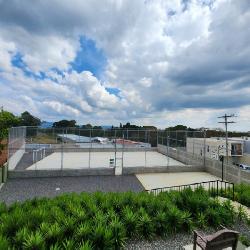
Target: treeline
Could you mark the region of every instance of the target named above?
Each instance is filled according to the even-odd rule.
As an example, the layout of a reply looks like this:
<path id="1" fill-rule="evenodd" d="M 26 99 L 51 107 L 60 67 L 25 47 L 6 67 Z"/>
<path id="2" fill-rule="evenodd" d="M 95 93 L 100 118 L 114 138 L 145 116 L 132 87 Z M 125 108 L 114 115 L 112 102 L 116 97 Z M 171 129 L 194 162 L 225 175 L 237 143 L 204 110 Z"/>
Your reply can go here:
<path id="1" fill-rule="evenodd" d="M 40 126 L 41 122 L 42 121 L 38 118 L 32 115 L 28 112 L 27 111 L 23 112 L 20 116 L 16 116 L 12 113 L 7 111 L 1 110 L 0 113 L 0 139 L 6 137 L 8 133 L 8 128 L 12 127 L 21 126 Z"/>

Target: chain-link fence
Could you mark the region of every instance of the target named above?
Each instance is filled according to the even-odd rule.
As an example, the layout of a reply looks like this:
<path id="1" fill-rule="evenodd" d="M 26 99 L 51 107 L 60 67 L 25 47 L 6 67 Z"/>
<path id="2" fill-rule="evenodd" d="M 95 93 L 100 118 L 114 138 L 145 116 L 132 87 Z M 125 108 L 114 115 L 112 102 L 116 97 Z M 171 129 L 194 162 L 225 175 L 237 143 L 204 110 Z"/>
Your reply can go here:
<path id="1" fill-rule="evenodd" d="M 127 174 L 178 171 L 201 171 L 205 170 L 220 177 L 223 171 L 228 180 L 248 180 L 248 173 L 241 170 L 239 167 L 242 162 L 249 162 L 243 164 L 250 165 L 250 139 L 240 137 L 228 139 L 228 155 L 226 152 L 226 141 L 223 132 L 213 133 L 210 131 L 192 131 L 188 130 L 182 131 L 134 129 L 93 129 L 71 128 L 49 128 L 27 127 L 17 127 L 9 129 L 8 154 L 8 168 L 13 174 L 24 173 L 33 175 L 31 170 L 35 170 L 35 175 L 37 175 L 39 170 L 44 170 L 49 172 L 44 173 L 40 171 L 38 176 L 42 175 L 46 176 L 54 170 L 73 170 L 69 173 L 74 175 L 79 170 L 84 170 L 80 173 L 85 175 L 86 171 L 92 172 L 88 174 Z M 224 169 L 220 161 L 220 156 L 228 157 L 228 161 L 224 160 Z"/>
<path id="2" fill-rule="evenodd" d="M 166 156 L 162 159 L 157 159 L 157 130 L 123 129 L 93 129 L 71 128 L 51 128 L 26 127 L 22 128 L 14 128 L 9 130 L 10 143 L 9 144 L 9 170 L 46 170 L 55 169 L 59 170 L 66 169 L 105 168 L 111 168 L 159 166 L 165 166 L 167 161 L 165 161 Z M 14 143 L 14 141 L 20 141 L 19 134 L 15 131 L 22 131 L 22 143 Z M 23 154 L 15 155 L 21 148 Z M 15 158 L 15 162 L 11 161 Z"/>
<path id="3" fill-rule="evenodd" d="M 84 129 L 76 127 L 72 128 L 49 128 L 27 127 L 18 127 L 9 129 L 9 170 L 46 170 L 55 169 L 60 170 L 65 169 L 108 168 L 145 167 L 164 167 L 176 165 L 205 165 L 205 159 L 208 158 L 218 160 L 220 155 L 225 155 L 226 142 L 221 134 L 212 135 L 207 131 L 181 131 L 133 129 Z M 229 141 L 229 157 L 236 153 L 242 154 L 241 142 Z"/>

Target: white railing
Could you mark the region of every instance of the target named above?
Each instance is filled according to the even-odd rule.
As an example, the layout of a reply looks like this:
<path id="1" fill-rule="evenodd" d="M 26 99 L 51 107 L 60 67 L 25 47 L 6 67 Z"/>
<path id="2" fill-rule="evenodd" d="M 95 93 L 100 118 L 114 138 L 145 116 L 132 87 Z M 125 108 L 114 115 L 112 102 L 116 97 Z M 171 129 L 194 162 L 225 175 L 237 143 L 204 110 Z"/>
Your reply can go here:
<path id="1" fill-rule="evenodd" d="M 44 157 L 45 159 L 46 150 L 45 152 L 46 148 L 44 147 L 43 147 L 33 150 L 33 164 L 37 162 L 38 161 L 38 157 L 40 153 L 40 159 L 41 161 Z"/>

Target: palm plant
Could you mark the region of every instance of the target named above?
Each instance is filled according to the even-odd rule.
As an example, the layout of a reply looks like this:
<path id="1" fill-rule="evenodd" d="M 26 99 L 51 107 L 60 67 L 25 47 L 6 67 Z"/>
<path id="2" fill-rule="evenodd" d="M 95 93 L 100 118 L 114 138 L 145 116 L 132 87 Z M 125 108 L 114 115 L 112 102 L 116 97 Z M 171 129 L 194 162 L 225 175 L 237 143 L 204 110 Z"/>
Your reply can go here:
<path id="1" fill-rule="evenodd" d="M 119 221 L 118 217 L 114 217 L 111 222 L 109 226 L 112 232 L 113 244 L 115 248 L 115 249 L 119 249 L 123 247 L 125 243 L 126 237 L 126 231 L 124 227 L 124 226 L 121 221 Z"/>
<path id="2" fill-rule="evenodd" d="M 139 226 L 137 213 L 134 213 L 128 206 L 123 209 L 122 215 L 123 223 L 126 229 L 126 235 L 130 237 L 136 234 L 137 232 L 138 226 Z"/>
<path id="3" fill-rule="evenodd" d="M 113 245 L 112 231 L 104 225 L 102 224 L 96 224 L 94 228 L 91 235 L 91 239 L 93 243 L 94 248 L 97 249 L 108 249 L 112 247 Z"/>
<path id="4" fill-rule="evenodd" d="M 9 242 L 7 238 L 1 235 L 0 236 L 0 249 L 9 249 L 10 247 L 10 246 Z"/>
<path id="5" fill-rule="evenodd" d="M 138 230 L 139 234 L 146 238 L 151 239 L 155 234 L 155 230 L 153 222 L 149 215 L 146 213 L 144 209 L 140 209 L 139 213 L 140 213 L 139 219 Z"/>
<path id="6" fill-rule="evenodd" d="M 37 231 L 33 233 L 32 233 L 25 238 L 23 244 L 23 248 L 29 250 L 44 250 L 45 248 L 45 242 L 42 234 L 38 231 Z"/>

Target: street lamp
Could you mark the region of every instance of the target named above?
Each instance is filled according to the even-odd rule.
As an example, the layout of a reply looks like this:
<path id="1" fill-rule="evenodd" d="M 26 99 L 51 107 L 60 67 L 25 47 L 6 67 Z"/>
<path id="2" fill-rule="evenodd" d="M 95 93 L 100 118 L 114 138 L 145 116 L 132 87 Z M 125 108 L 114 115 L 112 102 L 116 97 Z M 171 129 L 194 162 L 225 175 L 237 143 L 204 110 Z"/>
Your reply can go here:
<path id="1" fill-rule="evenodd" d="M 220 162 L 221 160 L 222 166 L 222 182 L 224 179 L 224 156 L 225 155 L 221 154 L 220 153 L 221 150 L 225 150 L 225 148 L 220 146 L 219 144 L 218 149 L 218 153 Z"/>

